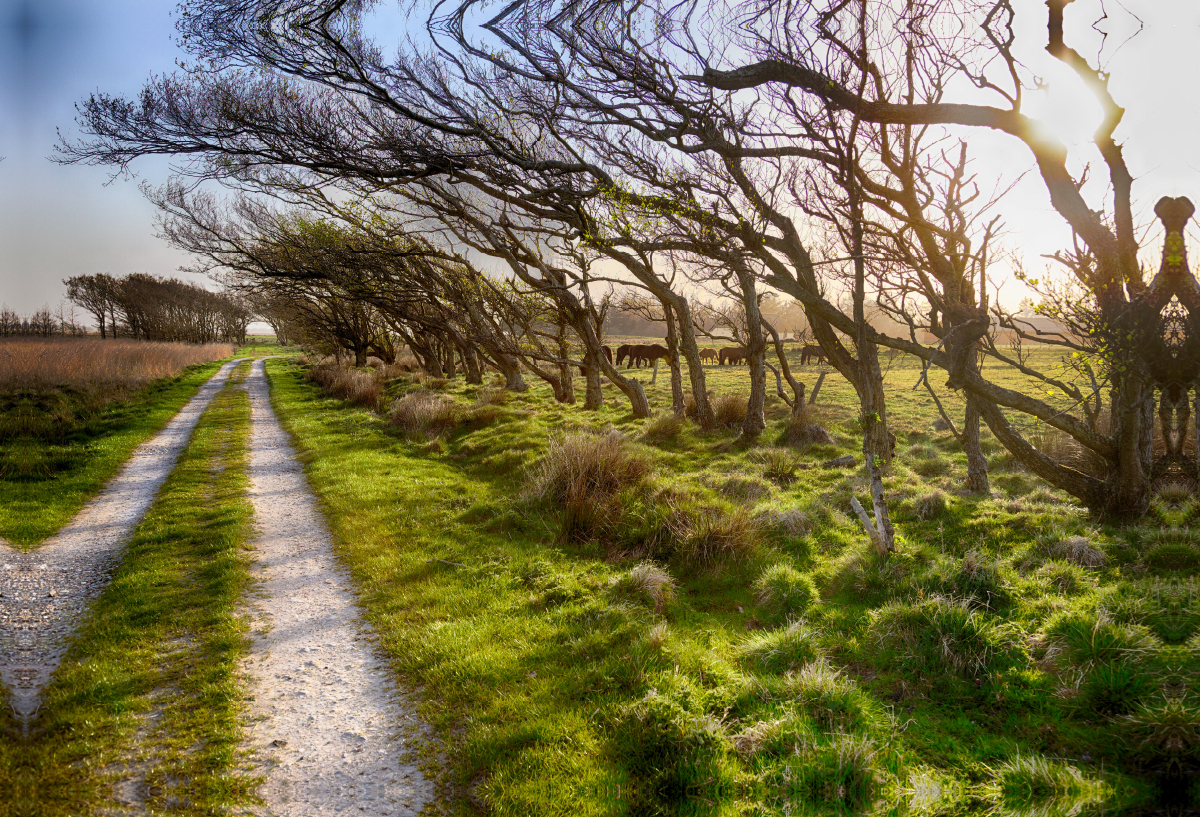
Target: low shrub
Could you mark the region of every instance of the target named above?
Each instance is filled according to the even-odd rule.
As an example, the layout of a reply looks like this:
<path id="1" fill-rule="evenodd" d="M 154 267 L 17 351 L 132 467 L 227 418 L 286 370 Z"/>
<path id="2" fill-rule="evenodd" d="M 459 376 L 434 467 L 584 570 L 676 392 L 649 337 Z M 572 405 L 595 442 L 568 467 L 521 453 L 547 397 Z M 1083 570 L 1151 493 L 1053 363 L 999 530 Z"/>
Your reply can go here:
<path id="1" fill-rule="evenodd" d="M 642 562 L 615 580 L 613 584 L 614 590 L 620 594 L 649 602 L 656 612 L 662 613 L 666 605 L 676 597 L 676 583 L 667 571 L 651 562 Z"/>
<path id="2" fill-rule="evenodd" d="M 756 672 L 779 673 L 797 669 L 818 659 L 821 655 L 812 631 L 799 622 L 794 622 L 788 627 L 753 635 L 741 646 L 740 655 L 746 667 Z"/>
<path id="3" fill-rule="evenodd" d="M 422 389 L 407 393 L 393 404 L 389 422 L 407 434 L 414 437 L 421 436 L 431 440 L 453 431 L 466 419 L 465 407 L 450 397 Z"/>
<path id="4" fill-rule="evenodd" d="M 911 668 L 930 673 L 946 673 L 976 678 L 984 673 L 1011 668 L 1020 663 L 1025 657 L 1013 633 L 988 615 L 972 608 L 964 601 L 934 596 L 915 603 L 892 601 L 871 614 L 867 637 L 879 648 L 881 656 L 892 656 Z"/>
<path id="5" fill-rule="evenodd" d="M 777 621 L 800 617 L 820 598 L 812 579 L 786 563 L 778 563 L 766 569 L 755 582 L 754 588 L 756 600 L 766 619 Z"/>

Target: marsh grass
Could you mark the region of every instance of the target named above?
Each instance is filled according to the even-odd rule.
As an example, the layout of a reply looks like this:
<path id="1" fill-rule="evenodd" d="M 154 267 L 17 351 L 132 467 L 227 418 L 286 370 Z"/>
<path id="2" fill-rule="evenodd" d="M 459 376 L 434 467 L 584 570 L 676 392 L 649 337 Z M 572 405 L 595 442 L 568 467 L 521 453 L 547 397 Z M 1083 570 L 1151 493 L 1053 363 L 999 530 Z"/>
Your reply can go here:
<path id="1" fill-rule="evenodd" d="M 178 376 L 185 368 L 230 357 L 236 348 L 233 344 L 219 343 L 198 345 L 127 340 L 73 339 L 20 339 L 0 339 L 0 391 L 42 391 L 64 387 L 83 389 L 101 387 L 107 390 L 132 390 L 154 380 Z"/>

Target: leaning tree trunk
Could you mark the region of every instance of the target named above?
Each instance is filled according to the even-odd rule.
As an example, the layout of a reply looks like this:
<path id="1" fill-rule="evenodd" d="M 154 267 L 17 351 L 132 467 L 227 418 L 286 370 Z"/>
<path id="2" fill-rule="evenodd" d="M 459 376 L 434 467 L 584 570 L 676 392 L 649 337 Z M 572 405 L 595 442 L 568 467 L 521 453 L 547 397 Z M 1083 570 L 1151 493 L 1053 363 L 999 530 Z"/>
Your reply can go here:
<path id="1" fill-rule="evenodd" d="M 747 363 L 750 371 L 750 393 L 748 399 L 746 416 L 742 426 L 742 434 L 748 437 L 757 437 L 765 428 L 766 367 L 764 359 L 766 346 L 761 327 L 761 313 L 759 309 L 754 278 L 748 271 L 739 270 L 738 275 L 746 321 L 747 335 L 745 343 Z"/>
<path id="2" fill-rule="evenodd" d="M 690 309 L 686 297 L 669 292 L 658 295 L 663 301 L 669 303 L 675 314 L 679 345 L 683 358 L 687 362 L 690 385 L 696 410 L 696 421 L 702 430 L 710 430 L 716 427 L 716 418 L 708 398 L 706 380 L 702 361 L 701 361 Z"/>
<path id="3" fill-rule="evenodd" d="M 685 416 L 686 408 L 682 384 L 678 336 L 675 319 L 670 306 L 666 301 L 662 301 L 663 313 L 666 320 L 667 334 L 666 338 L 669 357 L 671 380 L 672 402 L 672 411 L 675 416 L 681 418 Z"/>
<path id="4" fill-rule="evenodd" d="M 983 452 L 980 439 L 981 415 L 972 398 L 967 396 L 963 429 L 960 437 L 967 459 L 967 475 L 965 488 L 968 492 L 978 494 L 987 494 L 990 490 L 987 460 Z"/>

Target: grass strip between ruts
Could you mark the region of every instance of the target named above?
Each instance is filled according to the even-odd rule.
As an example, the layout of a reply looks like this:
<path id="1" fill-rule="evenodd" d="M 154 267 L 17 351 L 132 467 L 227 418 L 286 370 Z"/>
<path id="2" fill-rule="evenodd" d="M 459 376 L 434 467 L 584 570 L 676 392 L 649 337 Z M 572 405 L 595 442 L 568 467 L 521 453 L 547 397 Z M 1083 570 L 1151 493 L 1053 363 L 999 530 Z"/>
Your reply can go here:
<path id="1" fill-rule="evenodd" d="M 252 800 L 255 783 L 240 749 L 245 692 L 238 666 L 248 651 L 248 621 L 239 608 L 251 583 L 247 545 L 253 510 L 247 499 L 247 442 L 250 423 L 249 398 L 232 380 L 214 399 L 154 505 L 137 528 L 112 579 L 83 622 L 44 696 L 40 714 L 0 779 L 7 778 L 0 815 L 81 815 L 118 813 L 136 804 L 138 812 L 217 815 Z M 241 380 L 249 364 L 242 365 L 233 380 Z"/>
<path id="2" fill-rule="evenodd" d="M 137 447 L 162 429 L 216 372 L 224 362 L 219 361 L 190 367 L 177 377 L 154 381 L 125 398 L 110 402 L 97 412 L 85 405 L 99 398 L 71 390 L 39 398 L 54 403 L 40 408 L 60 415 L 60 421 L 74 426 L 64 439 L 52 443 L 38 442 L 41 457 L 50 456 L 57 464 L 51 476 L 35 480 L 14 479 L 12 475 L 0 473 L 0 537 L 17 546 L 36 545 L 55 533 L 115 476 Z M 13 439 L 2 444 L 17 446 L 20 441 Z"/>

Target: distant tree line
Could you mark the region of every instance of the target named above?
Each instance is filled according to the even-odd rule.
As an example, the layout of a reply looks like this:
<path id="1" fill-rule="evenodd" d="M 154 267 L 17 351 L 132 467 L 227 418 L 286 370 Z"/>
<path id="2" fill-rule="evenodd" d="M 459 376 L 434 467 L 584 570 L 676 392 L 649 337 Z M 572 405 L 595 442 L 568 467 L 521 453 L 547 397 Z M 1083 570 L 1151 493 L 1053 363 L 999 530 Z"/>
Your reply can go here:
<path id="1" fill-rule="evenodd" d="M 74 305 L 62 301 L 54 311 L 48 305 L 44 306 L 30 315 L 22 316 L 5 305 L 0 307 L 0 337 L 28 336 L 33 337 L 78 336 L 86 334 L 86 327 L 77 321 Z"/>
<path id="2" fill-rule="evenodd" d="M 138 273 L 118 277 L 102 273 L 65 278 L 68 300 L 92 315 L 103 339 L 122 337 L 144 340 L 195 343 L 231 342 L 244 344 L 248 325 L 254 318 L 254 312 L 244 297 L 234 292 L 217 292 L 177 279 Z"/>

